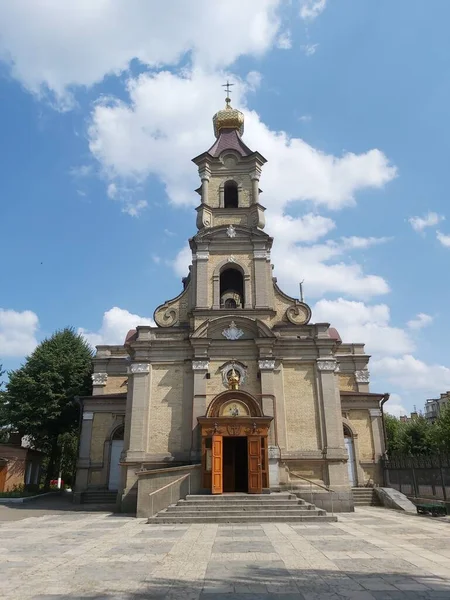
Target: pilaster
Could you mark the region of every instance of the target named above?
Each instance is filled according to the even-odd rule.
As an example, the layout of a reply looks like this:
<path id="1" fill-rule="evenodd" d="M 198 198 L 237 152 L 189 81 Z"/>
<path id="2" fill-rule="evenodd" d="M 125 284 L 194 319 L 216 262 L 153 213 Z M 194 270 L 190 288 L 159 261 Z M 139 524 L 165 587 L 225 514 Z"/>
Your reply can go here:
<path id="1" fill-rule="evenodd" d="M 369 409 L 373 442 L 374 452 L 374 458 L 376 463 L 384 453 L 384 439 L 382 425 L 382 415 L 380 409 Z"/>
<path id="2" fill-rule="evenodd" d="M 103 394 L 107 383 L 108 375 L 106 372 L 98 372 L 92 374 L 91 379 L 92 377 L 92 395 L 99 395 Z"/>
<path id="3" fill-rule="evenodd" d="M 140 363 L 135 362 L 130 365 L 129 370 L 129 381 L 128 385 L 132 399 L 131 408 L 131 416 L 129 432 L 129 446 L 126 456 L 126 461 L 141 461 L 145 459 L 149 444 L 150 420 L 151 388 L 151 364 L 142 362 Z"/>
<path id="4" fill-rule="evenodd" d="M 206 247 L 199 248 L 193 256 L 193 261 L 195 262 L 196 280 L 196 308 L 210 308 L 208 304 L 208 270 L 209 252 L 207 246 L 203 245 Z"/>
<path id="5" fill-rule="evenodd" d="M 90 411 L 83 411 L 80 437 L 79 448 L 79 454 L 77 464 L 77 470 L 75 486 L 75 496 L 74 501 L 80 501 L 81 493 L 87 489 L 88 483 L 90 460 L 90 452 L 92 436 L 93 419 L 94 413 Z"/>
<path id="6" fill-rule="evenodd" d="M 209 370 L 209 360 L 206 358 L 192 360 L 193 378 L 193 400 L 192 423 L 191 460 L 199 461 L 201 457 L 201 450 L 200 427 L 197 418 L 205 415 L 207 404 L 207 374 Z"/>
<path id="7" fill-rule="evenodd" d="M 338 387 L 336 384 L 335 371 L 338 363 L 334 357 L 328 356 L 317 359 L 316 365 L 317 369 L 318 384 L 318 388 L 322 405 L 322 412 L 324 439 L 324 447 L 323 449 L 324 457 L 327 461 L 328 475 L 328 484 L 333 489 L 337 488 L 348 487 L 348 475 L 346 466 L 347 456 L 345 449 L 339 391 Z"/>
<path id="8" fill-rule="evenodd" d="M 369 391 L 370 374 L 368 368 L 357 370 L 355 372 L 355 378 L 358 392 L 366 393 L 370 392 Z"/>

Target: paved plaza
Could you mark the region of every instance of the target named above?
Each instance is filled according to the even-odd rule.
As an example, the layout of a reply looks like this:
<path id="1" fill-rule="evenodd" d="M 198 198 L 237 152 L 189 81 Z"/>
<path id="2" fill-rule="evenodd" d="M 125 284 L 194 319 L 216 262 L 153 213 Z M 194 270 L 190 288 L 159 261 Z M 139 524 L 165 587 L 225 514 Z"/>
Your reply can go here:
<path id="1" fill-rule="evenodd" d="M 342 599 L 365 600 L 450 599 L 450 523 L 445 520 L 407 515 L 380 508 L 359 508 L 356 513 L 340 515 L 338 523 L 308 524 L 212 525 L 147 525 L 144 520 L 102 512 L 89 512 L 62 510 L 47 514 L 37 510 L 36 516 L 30 516 L 32 508 L 23 513 L 2 507 L 0 514 L 0 595 L 3 600 L 47 600 L 79 598 L 129 600 L 338 600 Z M 5 517 L 6 512 L 18 515 L 16 520 Z"/>

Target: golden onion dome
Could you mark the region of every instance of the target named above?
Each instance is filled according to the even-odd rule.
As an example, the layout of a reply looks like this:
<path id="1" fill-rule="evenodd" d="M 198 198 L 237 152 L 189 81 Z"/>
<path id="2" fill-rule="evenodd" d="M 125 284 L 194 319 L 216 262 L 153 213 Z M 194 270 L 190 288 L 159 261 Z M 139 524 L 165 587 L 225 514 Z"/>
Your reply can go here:
<path id="1" fill-rule="evenodd" d="M 224 109 L 220 110 L 214 115 L 213 120 L 214 131 L 216 138 L 219 136 L 221 130 L 226 129 L 232 129 L 237 130 L 242 137 L 244 130 L 244 114 L 238 110 L 231 107 L 231 100 L 227 96 L 226 101 L 226 105 Z"/>

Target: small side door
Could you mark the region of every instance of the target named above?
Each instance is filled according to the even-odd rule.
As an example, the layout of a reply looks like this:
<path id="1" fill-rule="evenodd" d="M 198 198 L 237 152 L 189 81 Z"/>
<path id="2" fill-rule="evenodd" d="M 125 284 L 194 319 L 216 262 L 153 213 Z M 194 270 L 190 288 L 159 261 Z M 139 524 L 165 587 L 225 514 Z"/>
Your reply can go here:
<path id="1" fill-rule="evenodd" d="M 248 494 L 258 494 L 262 493 L 262 476 L 261 453 L 261 436 L 250 436 L 247 438 L 248 446 Z"/>
<path id="2" fill-rule="evenodd" d="M 223 494 L 223 437 L 220 435 L 213 435 L 212 440 L 212 494 Z"/>

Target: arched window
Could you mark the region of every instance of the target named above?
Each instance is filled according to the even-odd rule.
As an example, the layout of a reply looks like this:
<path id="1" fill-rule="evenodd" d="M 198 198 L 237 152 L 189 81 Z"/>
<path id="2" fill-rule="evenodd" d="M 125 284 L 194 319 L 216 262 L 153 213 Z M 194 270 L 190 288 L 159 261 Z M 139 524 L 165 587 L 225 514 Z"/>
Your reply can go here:
<path id="1" fill-rule="evenodd" d="M 123 440 L 124 438 L 124 426 L 122 425 L 115 429 L 112 435 L 111 440 Z"/>
<path id="2" fill-rule="evenodd" d="M 237 185 L 235 181 L 226 181 L 224 187 L 224 208 L 238 208 L 238 189 Z"/>
<path id="3" fill-rule="evenodd" d="M 238 269 L 232 268 L 227 268 L 220 275 L 220 306 L 223 308 L 227 308 L 232 309 L 244 307 L 244 282 L 242 273 Z"/>

